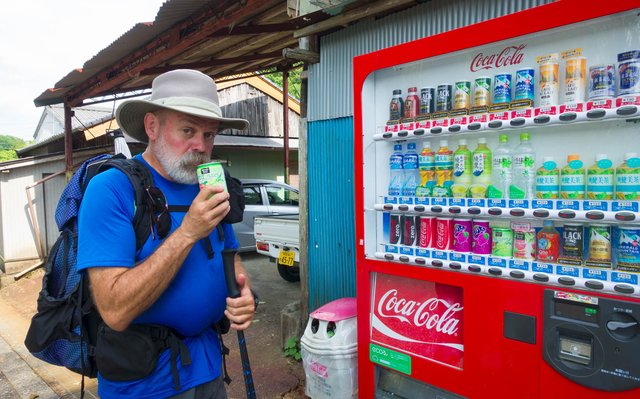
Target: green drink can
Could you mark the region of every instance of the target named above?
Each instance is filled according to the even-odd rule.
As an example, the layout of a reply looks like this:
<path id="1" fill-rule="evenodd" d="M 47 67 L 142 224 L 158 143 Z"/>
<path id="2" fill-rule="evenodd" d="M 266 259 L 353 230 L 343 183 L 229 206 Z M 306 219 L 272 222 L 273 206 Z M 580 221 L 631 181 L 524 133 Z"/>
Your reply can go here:
<path id="1" fill-rule="evenodd" d="M 513 231 L 508 227 L 492 227 L 492 255 L 502 257 L 511 257 L 513 253 Z"/>
<path id="2" fill-rule="evenodd" d="M 203 164 L 197 166 L 196 171 L 199 184 L 201 188 L 205 186 L 222 186 L 225 192 L 227 192 L 227 187 L 224 172 L 222 165 L 218 162 L 211 162 Z"/>

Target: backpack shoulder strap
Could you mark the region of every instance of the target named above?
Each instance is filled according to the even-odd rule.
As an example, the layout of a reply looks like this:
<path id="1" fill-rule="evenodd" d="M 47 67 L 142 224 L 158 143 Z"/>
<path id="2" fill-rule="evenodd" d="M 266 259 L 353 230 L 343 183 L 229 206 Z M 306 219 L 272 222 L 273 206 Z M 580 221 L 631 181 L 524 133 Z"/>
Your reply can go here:
<path id="1" fill-rule="evenodd" d="M 98 173 L 111 168 L 116 168 L 125 174 L 128 178 L 134 190 L 135 200 L 135 211 L 133 224 L 136 235 L 136 249 L 139 250 L 144 244 L 151 233 L 151 224 L 148 215 L 151 207 L 149 203 L 150 198 L 147 190 L 153 185 L 153 178 L 148 168 L 138 160 L 134 159 L 126 159 L 114 157 L 108 160 L 101 165 Z"/>

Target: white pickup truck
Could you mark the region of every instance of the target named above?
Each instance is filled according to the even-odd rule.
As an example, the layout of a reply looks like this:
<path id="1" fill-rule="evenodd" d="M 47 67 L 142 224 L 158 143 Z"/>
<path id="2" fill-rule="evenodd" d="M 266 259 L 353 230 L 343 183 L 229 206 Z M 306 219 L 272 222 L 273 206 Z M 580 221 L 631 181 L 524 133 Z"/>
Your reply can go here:
<path id="1" fill-rule="evenodd" d="M 269 256 L 271 261 L 276 263 L 279 274 L 285 280 L 291 282 L 299 281 L 299 215 L 296 214 L 284 215 L 258 216 L 254 217 L 254 232 L 257 253 L 264 255 Z"/>

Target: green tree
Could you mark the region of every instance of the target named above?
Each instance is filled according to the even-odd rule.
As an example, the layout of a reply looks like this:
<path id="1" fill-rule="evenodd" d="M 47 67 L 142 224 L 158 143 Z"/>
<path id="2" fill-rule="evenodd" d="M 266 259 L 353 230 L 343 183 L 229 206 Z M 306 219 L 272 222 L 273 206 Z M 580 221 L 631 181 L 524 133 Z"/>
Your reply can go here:
<path id="1" fill-rule="evenodd" d="M 302 70 L 302 66 L 289 70 L 289 77 L 288 81 L 289 87 L 289 94 L 296 99 L 300 100 L 301 85 L 301 81 L 300 74 Z M 283 73 L 279 71 L 269 74 L 265 75 L 265 77 L 277 85 L 281 88 L 283 87 Z"/>
<path id="2" fill-rule="evenodd" d="M 28 144 L 23 140 L 14 136 L 6 135 L 0 135 L 0 162 L 19 158 L 15 150 L 25 147 Z"/>

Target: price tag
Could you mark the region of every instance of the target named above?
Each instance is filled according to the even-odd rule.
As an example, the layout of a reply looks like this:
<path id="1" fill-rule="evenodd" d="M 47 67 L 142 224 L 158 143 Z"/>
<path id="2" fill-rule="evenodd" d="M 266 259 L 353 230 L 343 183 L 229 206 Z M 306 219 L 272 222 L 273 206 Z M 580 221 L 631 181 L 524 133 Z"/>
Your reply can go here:
<path id="1" fill-rule="evenodd" d="M 512 269 L 527 271 L 529 270 L 529 263 L 528 261 L 520 260 L 510 260 L 509 263 L 509 268 Z"/>
<path id="2" fill-rule="evenodd" d="M 414 201 L 413 202 L 414 198 L 412 197 L 399 197 L 399 203 L 402 204 L 412 205 Z"/>
<path id="3" fill-rule="evenodd" d="M 398 252 L 398 247 L 393 245 L 385 245 L 385 252 L 389 253 L 393 253 L 397 254 Z"/>
<path id="4" fill-rule="evenodd" d="M 472 206 L 479 207 L 485 207 L 486 203 L 486 200 L 484 199 L 470 198 L 471 199 L 467 199 L 467 206 L 472 207 Z"/>
<path id="5" fill-rule="evenodd" d="M 489 266 L 495 266 L 505 268 L 507 267 L 507 260 L 503 258 L 491 257 L 490 258 L 489 256 L 488 261 Z"/>
<path id="6" fill-rule="evenodd" d="M 488 206 L 491 207 L 506 208 L 506 200 L 502 199 L 488 199 Z"/>
<path id="7" fill-rule="evenodd" d="M 592 279 L 604 281 L 607 281 L 607 271 L 603 270 L 600 270 L 584 268 L 583 271 L 583 278 L 588 279 Z"/>
<path id="8" fill-rule="evenodd" d="M 413 256 L 414 252 L 414 249 L 411 247 L 403 246 L 401 247 L 400 248 L 400 254 L 404 255 L 408 255 Z"/>
<path id="9" fill-rule="evenodd" d="M 449 258 L 451 261 L 462 262 L 466 262 L 466 255 L 461 253 L 451 252 L 450 251 Z"/>
<path id="10" fill-rule="evenodd" d="M 603 211 L 608 211 L 608 203 L 604 201 L 583 201 L 583 209 L 586 211 L 596 210 Z"/>
<path id="11" fill-rule="evenodd" d="M 398 204 L 398 197 L 393 196 L 387 197 L 385 195 L 384 199 L 384 203 L 391 204 Z"/>
<path id="12" fill-rule="evenodd" d="M 557 266 L 556 270 L 556 274 L 565 276 L 578 277 L 579 277 L 579 268 L 570 266 Z"/>
<path id="13" fill-rule="evenodd" d="M 449 206 L 457 206 L 464 207 L 465 205 L 465 199 L 463 198 L 448 198 Z"/>
<path id="14" fill-rule="evenodd" d="M 612 210 L 615 212 L 621 211 L 625 211 L 638 212 L 638 202 L 632 201 L 614 201 L 612 204 Z"/>
<path id="15" fill-rule="evenodd" d="M 416 256 L 420 257 L 424 257 L 428 258 L 431 257 L 431 251 L 427 249 L 421 248 L 417 249 L 416 250 Z"/>
<path id="16" fill-rule="evenodd" d="M 515 200 L 509 200 L 509 207 L 512 208 L 523 208 L 525 209 L 529 207 L 529 200 L 519 199 Z"/>
<path id="17" fill-rule="evenodd" d="M 613 282 L 620 283 L 624 283 L 632 285 L 637 285 L 638 283 L 638 275 L 629 273 L 617 272 L 613 271 L 615 272 L 611 272 L 612 283 Z"/>
<path id="18" fill-rule="evenodd" d="M 487 264 L 487 260 L 486 257 L 478 255 L 469 255 L 468 260 L 468 262 L 473 264 L 480 265 L 485 265 Z"/>
<path id="19" fill-rule="evenodd" d="M 415 204 L 418 205 L 429 205 L 430 201 L 428 197 L 418 197 L 416 198 L 415 199 Z"/>
<path id="20" fill-rule="evenodd" d="M 533 262 L 532 265 L 532 271 L 535 272 L 540 272 L 550 274 L 554 273 L 553 272 L 553 266 L 555 265 L 544 263 Z"/>
<path id="21" fill-rule="evenodd" d="M 573 210 L 579 210 L 580 208 L 579 201 L 567 200 L 560 200 L 562 201 L 558 201 L 556 205 L 558 210 L 564 209 Z"/>
<path id="22" fill-rule="evenodd" d="M 549 209 L 549 210 L 553 209 L 553 202 L 550 200 L 533 200 L 532 203 L 532 207 L 535 209 Z"/>
<path id="23" fill-rule="evenodd" d="M 446 198 L 437 198 L 433 197 L 431 201 L 431 205 L 442 206 L 446 206 Z"/>
<path id="24" fill-rule="evenodd" d="M 447 252 L 443 251 L 439 251 L 435 250 L 437 251 L 432 251 L 432 257 L 436 259 L 443 260 L 447 260 Z"/>

